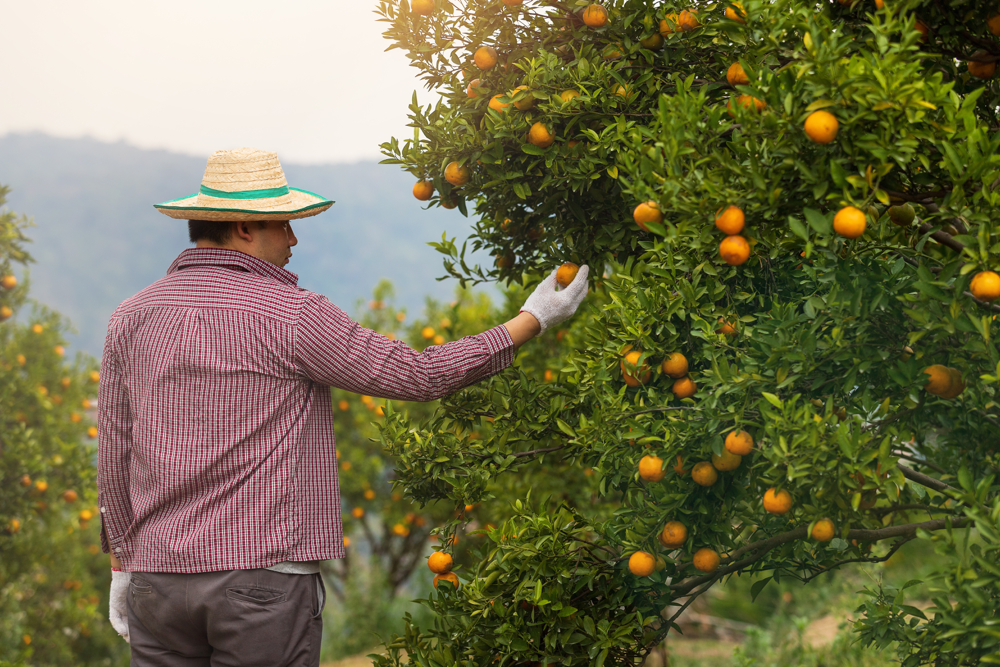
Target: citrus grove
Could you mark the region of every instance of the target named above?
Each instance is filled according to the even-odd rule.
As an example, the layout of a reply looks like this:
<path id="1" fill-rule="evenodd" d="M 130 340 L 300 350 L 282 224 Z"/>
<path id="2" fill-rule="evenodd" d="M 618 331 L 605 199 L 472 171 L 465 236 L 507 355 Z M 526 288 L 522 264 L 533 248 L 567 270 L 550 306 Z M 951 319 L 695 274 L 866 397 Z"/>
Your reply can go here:
<path id="1" fill-rule="evenodd" d="M 409 107 L 414 138 L 383 144 L 386 160 L 413 173 L 417 199 L 474 215 L 470 240 L 436 242 L 448 272 L 465 283 L 494 280 L 532 285 L 565 261 L 593 267 L 588 308 L 554 336 L 560 346 L 526 347 L 514 369 L 443 401 L 431 416 L 387 408 L 380 430 L 383 447 L 396 458 L 394 487 L 416 502 L 462 506 L 515 496 L 507 521 L 484 532 L 487 544 L 449 571 L 458 580 L 425 600 L 437 621 L 391 639 L 379 664 L 636 664 L 671 631 L 673 620 L 698 596 L 729 575 L 752 574 L 754 596 L 773 579 L 810 580 L 847 563 L 882 563 L 907 541 L 944 555 L 933 606 L 922 611 L 874 584 L 853 628 L 863 644 L 893 648 L 905 665 L 1000 663 L 1000 640 L 995 623 L 1000 606 L 1000 435 L 998 322 L 1000 289 L 1000 131 L 996 64 L 1000 57 L 1000 18 L 993 4 L 928 0 L 747 0 L 737 3 L 385 0 L 379 7 L 391 45 L 404 51 L 439 102 Z M 557 469 L 568 486 L 577 483 L 569 470 L 590 471 L 577 498 L 533 491 L 521 481 L 541 466 Z M 442 528 L 443 551 L 468 518 L 460 514 Z M 471 265 L 468 249 L 492 252 L 494 265 Z"/>
<path id="2" fill-rule="evenodd" d="M 110 664 L 127 660 L 128 649 L 109 625 L 107 591 L 111 580 L 107 556 L 100 551 L 95 479 L 96 429 L 93 419 L 99 378 L 97 360 L 79 353 L 71 361 L 66 336 L 69 326 L 64 318 L 29 299 L 30 283 L 21 272 L 31 259 L 26 249 L 28 220 L 5 209 L 0 210 L 0 664 L 62 665 L 71 664 Z M 0 186 L 0 208 L 8 191 Z"/>

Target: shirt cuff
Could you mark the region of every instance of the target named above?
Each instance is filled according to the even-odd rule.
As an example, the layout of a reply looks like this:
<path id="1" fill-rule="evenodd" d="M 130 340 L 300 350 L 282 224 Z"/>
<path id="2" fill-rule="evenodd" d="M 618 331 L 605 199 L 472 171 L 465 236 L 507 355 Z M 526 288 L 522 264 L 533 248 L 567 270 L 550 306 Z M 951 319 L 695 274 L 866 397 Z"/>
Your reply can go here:
<path id="1" fill-rule="evenodd" d="M 490 374 L 495 375 L 513 364 L 515 349 L 514 343 L 506 327 L 500 325 L 476 336 L 485 342 L 490 355 Z"/>

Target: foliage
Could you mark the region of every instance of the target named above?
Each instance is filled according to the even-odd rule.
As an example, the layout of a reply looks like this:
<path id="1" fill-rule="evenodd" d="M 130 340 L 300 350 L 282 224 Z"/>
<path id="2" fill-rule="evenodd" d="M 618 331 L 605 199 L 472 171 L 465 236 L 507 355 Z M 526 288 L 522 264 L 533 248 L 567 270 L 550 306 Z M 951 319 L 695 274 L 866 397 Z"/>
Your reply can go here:
<path id="1" fill-rule="evenodd" d="M 97 525 L 87 525 L 97 515 L 93 435 L 88 435 L 96 391 L 97 361 L 81 353 L 71 362 L 64 358 L 68 323 L 57 314 L 29 301 L 27 279 L 11 289 L 0 288 L 0 305 L 14 312 L 0 324 L 0 563 L 0 664 L 63 665 L 119 664 L 128 657 L 127 646 L 109 626 L 106 592 L 110 584 L 110 568 L 98 545 Z M 30 258 L 24 249 L 26 220 L 6 210 L 0 212 L 0 276 L 13 276 L 14 264 L 24 265 Z M 3 203 L 6 190 L 0 190 L 0 207 Z"/>
<path id="2" fill-rule="evenodd" d="M 547 336 L 519 367 L 446 399 L 430 417 L 386 409 L 381 442 L 397 459 L 395 487 L 417 502 L 478 503 L 520 491 L 522 496 L 463 570 L 460 591 L 439 591 L 425 603 L 437 613 L 433 626 L 409 626 L 377 664 L 431 664 L 635 664 L 665 637 L 678 610 L 730 573 L 755 573 L 754 597 L 773 578 L 809 579 L 845 563 L 885 560 L 906 541 L 963 540 L 994 530 L 1000 444 L 998 306 L 975 299 L 968 290 L 975 272 L 997 267 L 1000 170 L 999 87 L 968 72 L 968 60 L 986 64 L 1000 60 L 1000 44 L 987 29 L 990 7 L 960 0 L 887 0 L 882 10 L 863 0 L 850 6 L 805 0 L 667 3 L 625 0 L 608 3 L 609 23 L 595 30 L 582 22 L 583 1 L 436 2 L 426 16 L 403 2 L 384 0 L 379 6 L 393 47 L 404 49 L 440 102 L 409 108 L 415 138 L 383 145 L 388 160 L 436 186 L 431 206 L 475 207 L 476 219 L 469 243 L 438 242 L 449 273 L 467 282 L 496 279 L 529 285 L 567 259 L 596 267 L 588 311 L 579 313 L 559 347 Z M 1000 660 L 995 620 L 1000 604 L 989 568 L 945 548 L 947 591 L 925 622 L 908 609 L 895 609 L 894 636 L 884 639 L 881 606 L 869 607 L 857 630 L 869 641 L 894 641 L 908 663 L 968 665 Z M 688 470 L 723 454 L 724 437 L 738 427 L 754 435 L 756 449 L 709 487 L 695 483 Z M 746 212 L 750 259 L 735 266 L 721 260 L 714 214 L 730 204 Z M 951 398 L 929 393 L 924 369 L 934 363 L 956 368 L 967 388 Z M 697 393 L 681 399 L 659 364 L 676 351 L 686 355 Z M 542 465 L 556 468 L 569 498 L 527 493 L 526 481 Z M 816 144 L 802 130 L 808 116 L 821 109 L 840 120 L 835 141 Z M 791 492 L 793 508 L 784 516 L 765 512 L 760 499 L 771 486 Z M 648 576 L 631 575 L 627 560 L 639 550 L 661 557 L 664 567 Z M 836 212 L 854 205 L 866 228 L 860 236 L 834 231 Z M 680 548 L 663 548 L 656 538 L 668 519 L 685 523 L 688 537 Z M 630 388 L 621 357 L 637 350 L 652 376 Z M 643 482 L 636 470 L 645 453 L 668 462 L 662 482 Z M 693 570 L 692 553 L 704 547 L 721 554 L 721 568 L 704 573 Z M 909 203 L 917 214 L 914 222 L 894 225 L 884 207 Z M 486 248 L 499 258 L 494 268 L 468 265 L 468 248 Z M 632 208 L 649 199 L 663 221 L 632 223 Z M 486 44 L 497 51 L 498 65 L 479 70 L 472 54 Z M 526 139 L 533 124 L 543 122 L 556 137 L 549 147 Z M 828 517 L 836 528 L 829 542 L 810 539 L 815 522 Z M 469 182 L 443 176 L 453 160 L 470 168 Z M 748 80 L 729 84 L 724 75 L 734 62 L 743 66 Z M 532 374 L 532 365 L 557 371 L 549 384 Z M 459 532 L 468 517 L 457 517 L 443 531 Z"/>

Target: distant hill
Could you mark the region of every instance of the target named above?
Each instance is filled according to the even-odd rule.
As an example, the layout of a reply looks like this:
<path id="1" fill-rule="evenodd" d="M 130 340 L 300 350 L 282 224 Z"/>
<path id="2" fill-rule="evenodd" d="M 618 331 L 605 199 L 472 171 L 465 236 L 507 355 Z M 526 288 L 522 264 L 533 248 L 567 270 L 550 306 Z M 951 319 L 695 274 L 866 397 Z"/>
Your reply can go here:
<path id="1" fill-rule="evenodd" d="M 0 183 L 12 187 L 8 205 L 12 210 L 32 216 L 37 226 L 29 231 L 34 242 L 29 248 L 37 262 L 30 268 L 34 298 L 68 316 L 81 333 L 74 342 L 86 351 L 100 355 L 108 318 L 117 304 L 160 277 L 179 252 L 189 246 L 185 222 L 165 217 L 151 205 L 197 191 L 207 159 L 87 139 L 60 139 L 41 134 L 17 134 L 0 137 Z M 349 312 L 355 312 L 357 300 L 366 298 L 380 277 L 394 281 L 398 303 L 417 310 L 426 295 L 449 300 L 456 282 L 434 280 L 444 274 L 439 254 L 425 244 L 445 232 L 462 240 L 467 236 L 471 221 L 456 211 L 424 210 L 411 194 L 412 178 L 396 167 L 364 162 L 315 166 L 283 164 L 290 184 L 334 199 L 337 203 L 327 212 L 294 225 L 299 242 L 288 268 L 300 275 L 300 286 L 322 293 Z"/>

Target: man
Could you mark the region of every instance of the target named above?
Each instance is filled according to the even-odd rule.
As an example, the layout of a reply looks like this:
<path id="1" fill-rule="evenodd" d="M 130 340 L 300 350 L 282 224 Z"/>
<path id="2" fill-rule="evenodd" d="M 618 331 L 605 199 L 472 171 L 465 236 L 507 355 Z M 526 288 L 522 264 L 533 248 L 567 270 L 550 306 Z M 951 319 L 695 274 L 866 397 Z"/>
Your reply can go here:
<path id="1" fill-rule="evenodd" d="M 112 554 L 111 622 L 131 645 L 133 665 L 181 666 L 210 665 L 318 665 L 325 594 L 319 572 L 320 561 L 344 556 L 330 387 L 398 400 L 431 401 L 498 373 L 511 364 L 515 348 L 573 314 L 587 292 L 587 266 L 569 287 L 556 292 L 554 273 L 539 285 L 517 317 L 484 333 L 417 352 L 355 323 L 324 297 L 296 286 L 297 277 L 284 269 L 297 242 L 289 221 L 321 213 L 334 203 L 312 193 L 288 187 L 275 153 L 245 149 L 212 154 L 198 194 L 156 205 L 165 215 L 187 220 L 194 247 L 181 253 L 163 278 L 120 305 L 111 318 L 102 361 L 99 410 L 98 486 L 103 550 Z"/>

